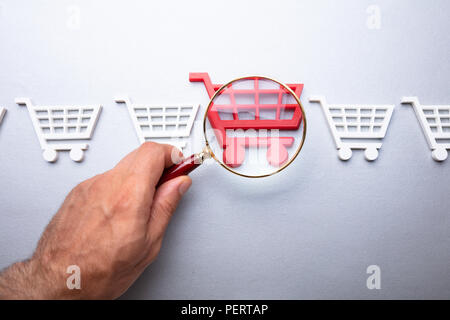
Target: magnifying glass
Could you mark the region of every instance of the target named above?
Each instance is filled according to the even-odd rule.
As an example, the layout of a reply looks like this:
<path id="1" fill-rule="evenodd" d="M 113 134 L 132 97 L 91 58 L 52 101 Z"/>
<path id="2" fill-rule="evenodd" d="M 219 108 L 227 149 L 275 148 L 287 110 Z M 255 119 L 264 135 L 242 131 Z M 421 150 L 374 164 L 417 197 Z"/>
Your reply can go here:
<path id="1" fill-rule="evenodd" d="M 199 166 L 207 159 L 212 158 L 228 171 L 243 177 L 254 178 L 266 177 L 279 172 L 292 163 L 302 149 L 305 140 L 307 124 L 304 110 L 299 99 L 303 86 L 302 84 L 286 85 L 276 80 L 262 76 L 248 76 L 235 79 L 221 86 L 212 83 L 207 73 L 190 73 L 190 82 L 203 82 L 210 97 L 209 103 L 204 115 L 203 124 L 205 147 L 200 153 L 195 154 L 168 168 L 164 171 L 158 185 L 176 177 L 188 174 Z"/>

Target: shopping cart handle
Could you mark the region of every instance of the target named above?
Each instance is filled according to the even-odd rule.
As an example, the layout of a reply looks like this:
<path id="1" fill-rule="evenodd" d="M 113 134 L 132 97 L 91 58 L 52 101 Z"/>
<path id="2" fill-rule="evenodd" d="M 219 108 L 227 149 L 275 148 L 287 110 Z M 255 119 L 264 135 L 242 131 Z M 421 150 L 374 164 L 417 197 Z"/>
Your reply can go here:
<path id="1" fill-rule="evenodd" d="M 214 85 L 212 83 L 208 73 L 202 72 L 190 72 L 189 75 L 189 81 L 192 82 L 203 82 L 210 98 L 214 95 L 215 91 L 214 89 Z"/>
<path id="2" fill-rule="evenodd" d="M 187 175 L 196 168 L 202 164 L 202 160 L 198 158 L 198 155 L 194 154 L 187 158 L 184 158 L 181 162 L 170 167 L 165 169 L 157 185 L 157 187 L 170 180 L 183 175 Z"/>
<path id="3" fill-rule="evenodd" d="M 192 82 L 208 82 L 210 83 L 211 81 L 208 73 L 204 72 L 190 72 L 189 75 L 189 81 Z"/>

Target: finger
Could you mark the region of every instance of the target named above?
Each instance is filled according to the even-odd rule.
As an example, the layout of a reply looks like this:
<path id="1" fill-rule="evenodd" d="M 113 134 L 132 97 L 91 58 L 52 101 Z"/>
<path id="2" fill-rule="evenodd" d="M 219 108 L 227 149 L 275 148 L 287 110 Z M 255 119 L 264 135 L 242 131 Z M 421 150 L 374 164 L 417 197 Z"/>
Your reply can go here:
<path id="1" fill-rule="evenodd" d="M 118 162 L 115 168 L 120 169 L 128 169 L 135 166 L 130 165 L 136 160 L 137 154 L 142 152 L 141 151 L 142 145 L 141 146 L 135 149 L 128 154 L 122 159 Z M 173 163 L 177 163 L 182 159 L 183 155 L 180 150 L 174 147 L 169 145 L 169 147 L 172 147 L 172 157 L 171 161 L 165 159 L 165 167 L 167 167 L 173 164 Z M 150 142 L 149 143 L 145 143 L 144 145 L 148 144 L 152 144 Z"/>
<path id="2" fill-rule="evenodd" d="M 182 157 L 182 153 L 178 149 L 171 145 L 165 144 L 161 144 L 150 142 L 146 142 L 139 148 L 133 163 L 133 172 L 139 175 L 145 183 L 155 186 L 158 182 L 164 169 L 172 165 Z"/>
<path id="3" fill-rule="evenodd" d="M 162 144 L 151 142 L 145 142 L 139 150 L 137 160 L 142 156 L 144 161 L 147 159 L 148 153 L 154 153 L 158 152 L 162 156 L 164 160 L 164 167 L 166 168 L 171 166 L 176 163 L 180 162 L 183 157 L 182 152 L 176 147 L 172 145 L 168 144 Z M 149 166 L 153 166 L 151 162 L 145 163 Z"/>
<path id="4" fill-rule="evenodd" d="M 166 182 L 157 189 L 152 205 L 148 227 L 148 234 L 154 242 L 155 240 L 161 239 L 174 212 L 178 205 L 179 201 L 192 184 L 192 180 L 187 176 L 181 176 Z"/>
<path id="5" fill-rule="evenodd" d="M 148 191 L 148 187 L 155 187 L 155 186 L 161 175 L 164 168 L 171 165 L 175 162 L 182 158 L 182 153 L 176 148 L 170 145 L 154 143 L 155 142 L 146 142 L 138 148 L 131 152 L 118 163 L 113 170 L 119 174 L 123 178 L 134 176 L 134 181 L 142 186 L 147 186 L 146 192 Z"/>

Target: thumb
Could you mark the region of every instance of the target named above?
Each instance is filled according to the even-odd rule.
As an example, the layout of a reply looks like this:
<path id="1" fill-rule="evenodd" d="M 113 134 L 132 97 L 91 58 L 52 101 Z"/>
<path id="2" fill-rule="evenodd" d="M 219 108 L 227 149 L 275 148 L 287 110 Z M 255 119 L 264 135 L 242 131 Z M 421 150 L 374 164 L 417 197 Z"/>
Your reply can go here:
<path id="1" fill-rule="evenodd" d="M 192 183 L 192 180 L 187 176 L 180 176 L 163 183 L 157 190 L 154 197 L 150 214 L 150 218 L 148 227 L 149 233 L 152 237 L 154 239 L 162 238 L 170 220 L 184 193 L 188 190 Z"/>

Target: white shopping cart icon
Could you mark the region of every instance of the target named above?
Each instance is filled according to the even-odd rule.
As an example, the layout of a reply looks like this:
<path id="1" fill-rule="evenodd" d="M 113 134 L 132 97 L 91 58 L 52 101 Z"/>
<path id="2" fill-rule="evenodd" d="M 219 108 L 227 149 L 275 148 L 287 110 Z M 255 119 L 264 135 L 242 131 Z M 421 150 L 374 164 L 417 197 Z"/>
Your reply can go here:
<path id="1" fill-rule="evenodd" d="M 2 107 L 0 107 L 0 125 L 6 112 L 6 109 Z"/>
<path id="2" fill-rule="evenodd" d="M 404 104 L 411 104 L 413 107 L 416 114 L 417 118 L 421 125 L 425 136 L 432 152 L 432 158 L 436 161 L 443 161 L 447 159 L 448 155 L 447 149 L 450 149 L 450 105 L 421 105 L 417 97 L 403 97 L 401 102 Z"/>
<path id="3" fill-rule="evenodd" d="M 189 137 L 196 115 L 198 111 L 199 105 L 177 105 L 165 106 L 132 104 L 130 98 L 126 96 L 115 97 L 116 103 L 125 103 L 126 105 L 141 144 L 151 139 L 156 139 L 162 142 L 168 143 L 173 145 L 180 149 L 186 147 L 186 142 L 178 138 Z"/>
<path id="4" fill-rule="evenodd" d="M 352 154 L 352 149 L 365 149 L 365 158 L 370 161 L 377 159 L 378 155 L 378 150 L 382 145 L 381 141 L 377 142 L 373 142 L 370 140 L 379 140 L 384 138 L 394 109 L 394 105 L 370 105 L 328 104 L 323 96 L 313 96 L 309 98 L 309 102 L 320 102 L 336 145 L 338 151 L 338 155 L 341 160 L 347 160 L 351 158 Z"/>
<path id="5" fill-rule="evenodd" d="M 70 151 L 70 158 L 74 161 L 78 162 L 83 160 L 84 156 L 84 151 L 88 148 L 88 144 L 67 142 L 70 140 L 81 140 L 90 139 L 98 119 L 101 109 L 101 105 L 65 106 L 33 106 L 31 100 L 27 98 L 18 98 L 14 101 L 20 105 L 26 105 L 32 121 L 34 128 L 39 140 L 40 145 L 43 150 L 43 156 L 46 161 L 53 162 L 57 159 L 57 151 Z M 61 143 L 56 144 L 52 141 L 61 141 Z"/>

